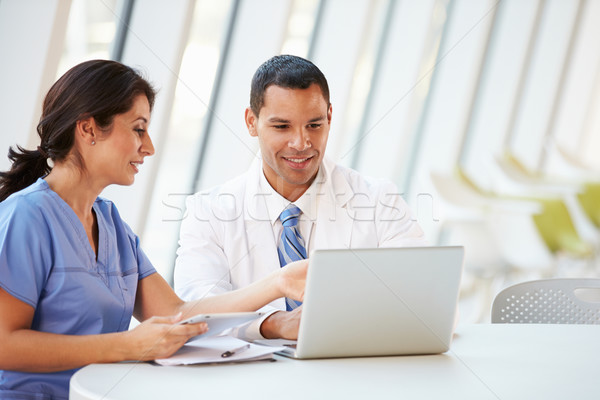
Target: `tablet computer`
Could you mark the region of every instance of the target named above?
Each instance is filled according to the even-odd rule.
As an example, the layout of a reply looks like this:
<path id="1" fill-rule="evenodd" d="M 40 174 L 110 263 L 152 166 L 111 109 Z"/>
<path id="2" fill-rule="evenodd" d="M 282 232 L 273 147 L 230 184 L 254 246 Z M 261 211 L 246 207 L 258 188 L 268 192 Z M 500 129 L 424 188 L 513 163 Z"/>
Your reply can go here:
<path id="1" fill-rule="evenodd" d="M 217 335 L 228 329 L 235 327 L 254 320 L 264 315 L 264 312 L 236 312 L 232 313 L 217 313 L 199 314 L 182 321 L 178 324 L 190 324 L 202 322 L 206 322 L 209 329 L 206 333 L 196 336 L 192 339 L 203 337 L 208 337 Z"/>

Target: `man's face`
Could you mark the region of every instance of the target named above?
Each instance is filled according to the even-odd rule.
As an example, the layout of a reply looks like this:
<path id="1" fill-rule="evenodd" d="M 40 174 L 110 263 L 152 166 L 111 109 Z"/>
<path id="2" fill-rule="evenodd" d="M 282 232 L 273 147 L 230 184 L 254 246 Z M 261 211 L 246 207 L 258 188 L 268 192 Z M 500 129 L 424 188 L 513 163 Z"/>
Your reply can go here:
<path id="1" fill-rule="evenodd" d="M 272 85 L 265 90 L 264 103 L 257 117 L 250 109 L 246 109 L 246 121 L 250 134 L 258 137 L 263 160 L 263 169 L 266 179 L 275 190 L 288 200 L 294 201 L 306 191 L 315 178 L 325 152 L 331 120 L 332 107 L 326 103 L 321 90 L 317 84 L 312 84 L 308 89 L 290 89 Z"/>

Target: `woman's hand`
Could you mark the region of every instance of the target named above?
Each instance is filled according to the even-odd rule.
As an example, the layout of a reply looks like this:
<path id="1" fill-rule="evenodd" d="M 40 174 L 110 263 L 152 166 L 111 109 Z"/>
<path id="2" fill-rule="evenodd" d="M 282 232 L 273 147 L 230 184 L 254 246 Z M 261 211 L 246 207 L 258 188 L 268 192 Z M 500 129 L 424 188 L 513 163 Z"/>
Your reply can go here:
<path id="1" fill-rule="evenodd" d="M 129 351 L 127 359 L 132 360 L 146 361 L 169 357 L 185 344 L 187 340 L 197 335 L 204 333 L 208 330 L 206 323 L 189 324 L 181 325 L 178 324 L 182 318 L 181 312 L 177 315 L 168 317 L 153 317 L 148 319 L 132 330 L 127 332 L 127 344 Z"/>
<path id="2" fill-rule="evenodd" d="M 298 301 L 303 301 L 306 277 L 308 266 L 308 259 L 290 263 L 280 269 L 278 286 L 284 296 Z"/>

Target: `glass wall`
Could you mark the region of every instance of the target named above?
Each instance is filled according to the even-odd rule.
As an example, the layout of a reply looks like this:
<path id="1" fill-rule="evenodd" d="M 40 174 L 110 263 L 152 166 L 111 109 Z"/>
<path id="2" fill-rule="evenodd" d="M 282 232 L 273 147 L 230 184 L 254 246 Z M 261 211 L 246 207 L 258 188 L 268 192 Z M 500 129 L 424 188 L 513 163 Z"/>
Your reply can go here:
<path id="1" fill-rule="evenodd" d="M 118 27 L 121 21 L 124 4 L 124 0 L 72 0 L 63 51 L 58 67 L 57 78 L 73 66 L 83 61 L 91 59 L 110 59 Z"/>
<path id="2" fill-rule="evenodd" d="M 36 146 L 35 126 L 43 94 L 54 79 L 77 62 L 93 58 L 117 58 L 142 69 L 160 90 L 150 131 L 157 145 L 157 155 L 148 161 L 133 187 L 108 193 L 142 239 L 144 248 L 163 276 L 171 279 L 185 196 L 221 183 L 246 171 L 257 158 L 257 140 L 249 136 L 242 117 L 249 101 L 249 82 L 257 66 L 275 54 L 287 53 L 307 57 L 317 64 L 329 79 L 334 116 L 326 153 L 335 160 L 368 175 L 393 181 L 410 205 L 431 244 L 464 244 L 467 256 L 463 299 L 477 305 L 462 317 L 485 321 L 490 299 L 503 286 L 522 277 L 596 275 L 600 232 L 577 201 L 587 182 L 599 182 L 600 166 L 597 155 L 600 144 L 600 2 L 580 0 L 425 0 L 421 1 L 365 0 L 186 0 L 134 2 L 130 0 L 42 0 L 32 13 L 18 0 L 1 0 L 0 5 L 0 81 L 7 90 L 0 90 L 1 116 L 8 130 L 19 135 L 2 135 L 2 146 L 18 143 Z M 565 204 L 564 226 L 558 226 L 547 213 L 549 204 Z M 567 242 L 591 251 L 577 254 Z M 24 29 L 23 22 L 29 18 L 36 22 Z"/>
<path id="3" fill-rule="evenodd" d="M 171 113 L 171 120 L 161 152 L 161 164 L 157 171 L 146 227 L 143 235 L 148 254 L 159 271 L 169 280 L 172 273 L 180 221 L 185 207 L 185 197 L 193 192 L 194 181 L 199 158 L 206 134 L 206 115 L 211 112 L 211 99 L 225 42 L 232 11 L 232 1 L 196 1 L 190 34 L 185 46 Z"/>

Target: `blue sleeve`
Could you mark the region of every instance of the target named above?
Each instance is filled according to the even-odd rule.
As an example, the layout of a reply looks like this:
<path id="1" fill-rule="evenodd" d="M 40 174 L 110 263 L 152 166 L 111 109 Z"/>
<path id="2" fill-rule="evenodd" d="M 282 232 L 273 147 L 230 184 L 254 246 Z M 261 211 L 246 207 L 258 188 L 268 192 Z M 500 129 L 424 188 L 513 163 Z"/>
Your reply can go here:
<path id="1" fill-rule="evenodd" d="M 140 245 L 140 241 L 138 236 L 132 233 L 135 238 L 135 243 L 136 255 L 138 263 L 138 281 L 156 272 L 155 268 L 154 268 L 149 259 L 146 255 L 142 249 Z"/>
<path id="2" fill-rule="evenodd" d="M 47 224 L 39 208 L 25 199 L 21 198 L 16 201 L 0 204 L 0 287 L 13 296 L 35 308 L 46 283 L 51 268 L 50 239 Z"/>
<path id="3" fill-rule="evenodd" d="M 123 239 L 126 237 L 133 252 L 136 260 L 138 276 L 138 280 L 142 279 L 156 272 L 156 271 L 149 259 L 142 249 L 139 237 L 137 236 L 129 226 L 121 217 L 115 205 L 111 201 L 102 199 L 104 206 L 114 225 L 118 236 Z"/>

